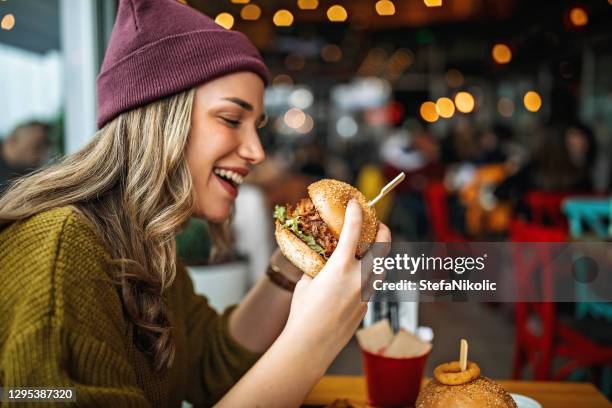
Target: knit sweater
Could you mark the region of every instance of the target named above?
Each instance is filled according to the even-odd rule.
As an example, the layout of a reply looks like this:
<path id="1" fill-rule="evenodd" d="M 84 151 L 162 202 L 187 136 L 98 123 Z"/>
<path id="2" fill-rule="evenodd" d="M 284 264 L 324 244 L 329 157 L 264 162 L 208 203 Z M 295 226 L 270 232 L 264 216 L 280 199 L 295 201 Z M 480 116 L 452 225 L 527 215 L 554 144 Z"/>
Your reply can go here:
<path id="1" fill-rule="evenodd" d="M 125 315 L 116 285 L 112 284 L 106 263 L 110 258 L 90 224 L 71 207 L 62 207 L 40 213 L 27 219 L 12 223 L 0 232 L 0 378 L 0 387 L 75 387 L 77 404 L 91 406 L 176 407 L 185 399 L 197 406 L 212 406 L 243 375 L 259 356 L 238 344 L 229 334 L 227 324 L 232 308 L 219 315 L 208 305 L 206 299 L 194 293 L 191 281 L 184 268 L 179 265 L 174 283 L 166 292 L 169 315 L 176 347 L 176 355 L 173 366 L 163 374 L 154 373 L 148 357 L 135 346 L 132 325 Z"/>

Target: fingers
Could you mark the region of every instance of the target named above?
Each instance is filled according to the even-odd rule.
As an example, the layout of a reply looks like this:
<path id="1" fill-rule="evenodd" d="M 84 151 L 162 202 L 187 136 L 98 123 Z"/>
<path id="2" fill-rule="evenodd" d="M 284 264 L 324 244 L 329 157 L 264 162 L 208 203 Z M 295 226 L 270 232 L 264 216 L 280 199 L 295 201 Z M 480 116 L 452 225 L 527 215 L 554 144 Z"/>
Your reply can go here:
<path id="1" fill-rule="evenodd" d="M 391 242 L 392 238 L 390 229 L 383 223 L 379 223 L 379 227 L 375 241 L 373 252 L 376 256 L 387 256 L 391 249 Z"/>
<path id="2" fill-rule="evenodd" d="M 346 208 L 344 222 L 337 246 L 332 256 L 349 256 L 354 257 L 361 234 L 362 218 L 362 211 L 360 206 L 356 200 L 352 199 L 349 202 Z"/>
<path id="3" fill-rule="evenodd" d="M 391 232 L 390 230 L 384 223 L 380 222 L 379 225 L 377 235 L 375 241 L 378 242 L 391 242 Z"/>

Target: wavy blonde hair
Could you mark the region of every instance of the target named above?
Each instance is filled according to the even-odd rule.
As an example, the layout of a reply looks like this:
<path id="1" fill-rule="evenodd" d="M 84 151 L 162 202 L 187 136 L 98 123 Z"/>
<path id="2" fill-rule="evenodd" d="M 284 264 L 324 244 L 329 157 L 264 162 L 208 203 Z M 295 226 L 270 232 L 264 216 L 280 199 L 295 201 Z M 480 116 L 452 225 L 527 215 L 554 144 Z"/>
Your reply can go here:
<path id="1" fill-rule="evenodd" d="M 125 311 L 135 327 L 135 341 L 138 347 L 150 356 L 156 371 L 163 371 L 171 366 L 175 352 L 172 332 L 162 294 L 173 282 L 176 272 L 176 246 L 174 238 L 193 214 L 195 203 L 191 177 L 184 154 L 190 129 L 195 90 L 191 89 L 122 114 L 104 126 L 83 149 L 15 182 L 0 200 L 0 228 L 4 225 L 56 207 L 71 205 L 91 223 L 111 256 L 113 268 Z M 210 225 L 214 237 L 227 237 L 224 226 Z M 227 241 L 215 251 L 227 249 Z"/>

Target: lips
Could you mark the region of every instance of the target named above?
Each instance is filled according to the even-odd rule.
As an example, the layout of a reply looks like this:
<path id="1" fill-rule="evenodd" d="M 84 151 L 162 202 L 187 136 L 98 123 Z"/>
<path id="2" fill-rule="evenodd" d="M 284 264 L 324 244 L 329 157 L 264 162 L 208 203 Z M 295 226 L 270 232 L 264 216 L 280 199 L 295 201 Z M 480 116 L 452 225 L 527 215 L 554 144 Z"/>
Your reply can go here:
<path id="1" fill-rule="evenodd" d="M 227 191 L 229 195 L 233 198 L 237 197 L 238 191 L 238 187 L 243 183 L 244 179 L 249 172 L 249 170 L 245 168 L 235 167 L 230 168 L 228 167 L 213 167 L 213 173 L 215 177 L 219 182 L 222 188 Z"/>
<path id="2" fill-rule="evenodd" d="M 227 168 L 223 168 L 215 167 L 213 170 L 214 174 L 235 186 L 238 186 L 243 183 L 244 179 L 243 175 L 239 174 L 237 171 L 231 170 Z"/>

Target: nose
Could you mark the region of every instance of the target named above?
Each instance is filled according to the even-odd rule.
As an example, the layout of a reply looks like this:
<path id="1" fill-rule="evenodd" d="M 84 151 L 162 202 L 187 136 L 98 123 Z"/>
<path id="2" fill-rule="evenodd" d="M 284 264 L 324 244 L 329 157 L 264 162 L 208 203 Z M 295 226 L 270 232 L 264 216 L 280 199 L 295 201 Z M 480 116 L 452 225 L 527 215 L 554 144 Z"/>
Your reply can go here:
<path id="1" fill-rule="evenodd" d="M 265 153 L 260 141 L 259 135 L 255 129 L 251 130 L 253 131 L 248 132 L 245 136 L 244 142 L 240 146 L 237 153 L 251 164 L 256 165 L 262 163 L 265 159 Z"/>

